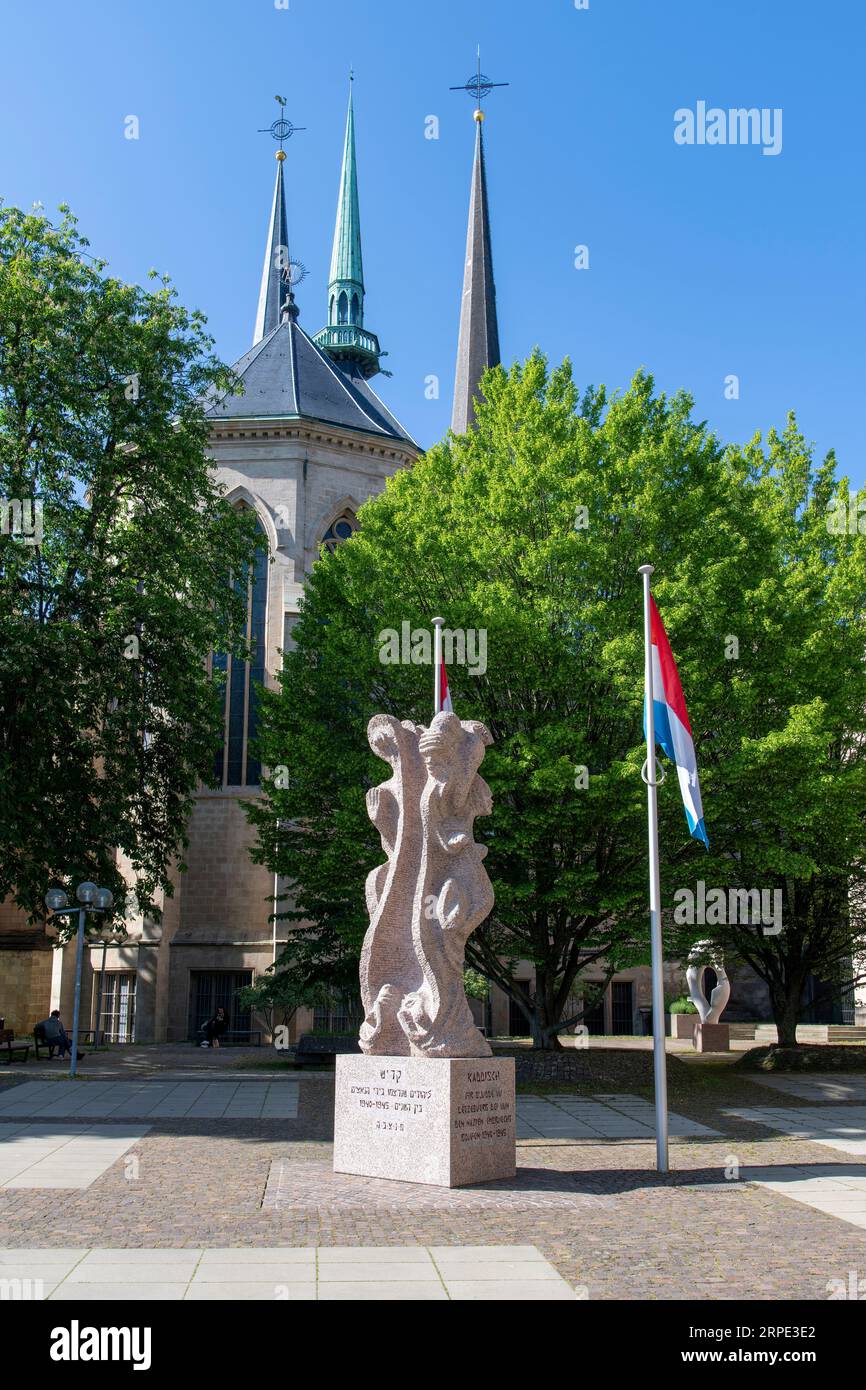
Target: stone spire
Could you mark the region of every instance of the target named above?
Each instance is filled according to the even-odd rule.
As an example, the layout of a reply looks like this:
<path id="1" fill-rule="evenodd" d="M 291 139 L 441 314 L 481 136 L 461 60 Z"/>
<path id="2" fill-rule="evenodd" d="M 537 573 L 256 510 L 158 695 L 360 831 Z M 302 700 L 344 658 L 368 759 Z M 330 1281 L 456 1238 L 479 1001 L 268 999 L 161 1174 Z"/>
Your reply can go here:
<path id="1" fill-rule="evenodd" d="M 265 252 L 253 342 L 253 346 L 280 324 L 284 309 L 294 308 L 290 271 L 286 205 L 283 174 L 283 166 L 286 156 L 282 148 L 276 152 L 277 168 L 271 214 Z"/>
<path id="2" fill-rule="evenodd" d="M 484 369 L 499 364 L 500 356 L 483 138 L 484 111 L 477 109 L 474 114 L 476 125 L 476 139 L 472 181 L 452 418 L 452 430 L 460 435 L 474 425 L 476 417 L 474 400 Z"/>
<path id="3" fill-rule="evenodd" d="M 333 359 L 356 362 L 364 376 L 371 377 L 379 371 L 380 348 L 376 336 L 364 329 L 364 285 L 353 103 L 353 75 L 350 75 L 349 100 L 328 292 L 328 325 L 315 336 L 315 340 Z"/>

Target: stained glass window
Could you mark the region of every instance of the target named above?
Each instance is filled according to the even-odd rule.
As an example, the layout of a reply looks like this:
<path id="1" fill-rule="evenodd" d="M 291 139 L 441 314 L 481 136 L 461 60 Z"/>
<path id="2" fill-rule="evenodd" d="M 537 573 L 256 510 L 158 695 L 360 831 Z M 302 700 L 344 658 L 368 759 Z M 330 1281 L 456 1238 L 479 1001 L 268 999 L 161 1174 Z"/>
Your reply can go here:
<path id="1" fill-rule="evenodd" d="M 260 763 L 250 755 L 250 745 L 257 733 L 259 696 L 256 686 L 264 683 L 265 673 L 267 591 L 269 561 L 265 536 L 261 525 L 257 522 L 256 531 L 260 542 L 255 562 L 245 579 L 235 579 L 237 592 L 246 593 L 247 609 L 246 636 L 252 647 L 251 661 L 243 661 L 224 653 L 214 653 L 212 657 L 212 671 L 226 673 L 222 696 L 225 736 L 223 748 L 217 754 L 215 772 L 221 786 L 252 786 L 260 784 L 261 774 Z"/>
<path id="2" fill-rule="evenodd" d="M 333 552 L 339 543 L 349 538 L 358 528 L 358 523 L 351 513 L 346 512 L 334 521 L 323 536 L 322 545 L 328 550 Z"/>

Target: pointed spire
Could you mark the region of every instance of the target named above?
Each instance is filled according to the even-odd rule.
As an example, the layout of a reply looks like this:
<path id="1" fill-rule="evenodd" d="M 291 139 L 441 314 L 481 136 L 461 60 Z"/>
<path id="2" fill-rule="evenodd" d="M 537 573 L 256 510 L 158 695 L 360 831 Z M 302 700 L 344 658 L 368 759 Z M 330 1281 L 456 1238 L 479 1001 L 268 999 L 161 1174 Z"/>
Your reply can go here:
<path id="1" fill-rule="evenodd" d="M 336 360 L 355 363 L 366 378 L 379 372 L 380 349 L 377 337 L 364 328 L 364 301 L 365 293 L 362 256 L 353 98 L 353 74 L 350 73 L 349 99 L 328 291 L 328 325 L 316 335 L 314 341 Z"/>
<path id="2" fill-rule="evenodd" d="M 296 126 L 285 116 L 286 98 L 277 95 L 278 118 L 269 126 L 258 133 L 269 133 L 280 145 L 276 153 L 277 169 L 269 229 L 266 245 L 259 299 L 253 342 L 253 346 L 279 325 L 286 313 L 297 318 L 297 309 L 294 302 L 292 268 L 289 252 L 286 203 L 283 174 L 283 165 L 286 159 L 284 144 L 295 132 L 306 128 Z"/>
<path id="3" fill-rule="evenodd" d="M 350 75 L 349 99 L 339 194 L 329 281 L 329 297 L 338 287 L 356 291 L 359 297 L 358 316 L 348 320 L 363 326 L 363 306 L 364 284 L 361 241 L 353 101 L 353 75 Z M 329 323 L 337 322 L 329 312 Z"/>
<path id="4" fill-rule="evenodd" d="M 476 137 L 469 216 L 452 419 L 452 431 L 462 433 L 475 424 L 476 417 L 474 400 L 484 369 L 499 364 L 500 355 L 483 138 L 483 113 L 479 108 L 475 113 Z"/>
<path id="5" fill-rule="evenodd" d="M 287 216 L 283 171 L 285 152 L 281 149 L 276 153 L 277 167 L 273 200 L 265 251 L 259 299 L 253 341 L 253 346 L 280 324 L 283 316 L 283 309 L 293 304 L 290 276 Z"/>

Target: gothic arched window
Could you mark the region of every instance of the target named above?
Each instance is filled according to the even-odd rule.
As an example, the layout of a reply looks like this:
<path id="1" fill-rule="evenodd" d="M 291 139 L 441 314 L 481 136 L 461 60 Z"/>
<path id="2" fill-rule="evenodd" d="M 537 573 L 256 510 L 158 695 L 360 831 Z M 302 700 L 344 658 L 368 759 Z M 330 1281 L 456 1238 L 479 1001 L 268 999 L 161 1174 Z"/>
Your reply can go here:
<path id="1" fill-rule="evenodd" d="M 335 296 L 332 295 L 330 300 L 329 315 L 329 321 L 332 325 L 335 321 Z"/>
<path id="2" fill-rule="evenodd" d="M 324 535 L 320 544 L 329 551 L 333 552 L 341 542 L 349 538 L 358 528 L 358 523 L 352 512 L 346 511 L 333 521 Z"/>
<path id="3" fill-rule="evenodd" d="M 234 580 L 236 592 L 246 597 L 246 637 L 252 648 L 251 660 L 245 661 L 225 653 L 213 653 L 211 670 L 225 673 L 222 697 L 224 728 L 224 743 L 216 758 L 215 773 L 220 785 L 226 787 L 260 785 L 261 765 L 250 753 L 250 745 L 257 735 L 259 698 L 257 688 L 265 681 L 266 618 L 269 557 L 264 531 L 257 520 L 256 531 L 259 543 L 255 561 L 246 577 Z"/>
<path id="4" fill-rule="evenodd" d="M 346 324 L 348 321 L 348 297 L 345 291 L 342 291 L 339 297 L 338 304 L 338 324 Z"/>
<path id="5" fill-rule="evenodd" d="M 356 292 L 352 297 L 352 323 L 357 325 L 359 318 L 359 299 Z"/>

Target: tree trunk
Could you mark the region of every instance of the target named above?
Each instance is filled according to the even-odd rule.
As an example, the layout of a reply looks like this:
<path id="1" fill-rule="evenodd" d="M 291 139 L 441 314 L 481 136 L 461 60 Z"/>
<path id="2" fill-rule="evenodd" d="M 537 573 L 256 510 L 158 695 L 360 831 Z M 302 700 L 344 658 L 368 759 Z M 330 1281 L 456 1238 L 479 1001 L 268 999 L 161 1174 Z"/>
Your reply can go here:
<path id="1" fill-rule="evenodd" d="M 787 993 L 783 994 L 774 994 L 772 998 L 773 1013 L 778 1033 L 778 1042 L 780 1046 L 792 1047 L 796 1045 L 796 1030 L 799 1017 L 800 1008 L 801 986 L 789 986 Z"/>

